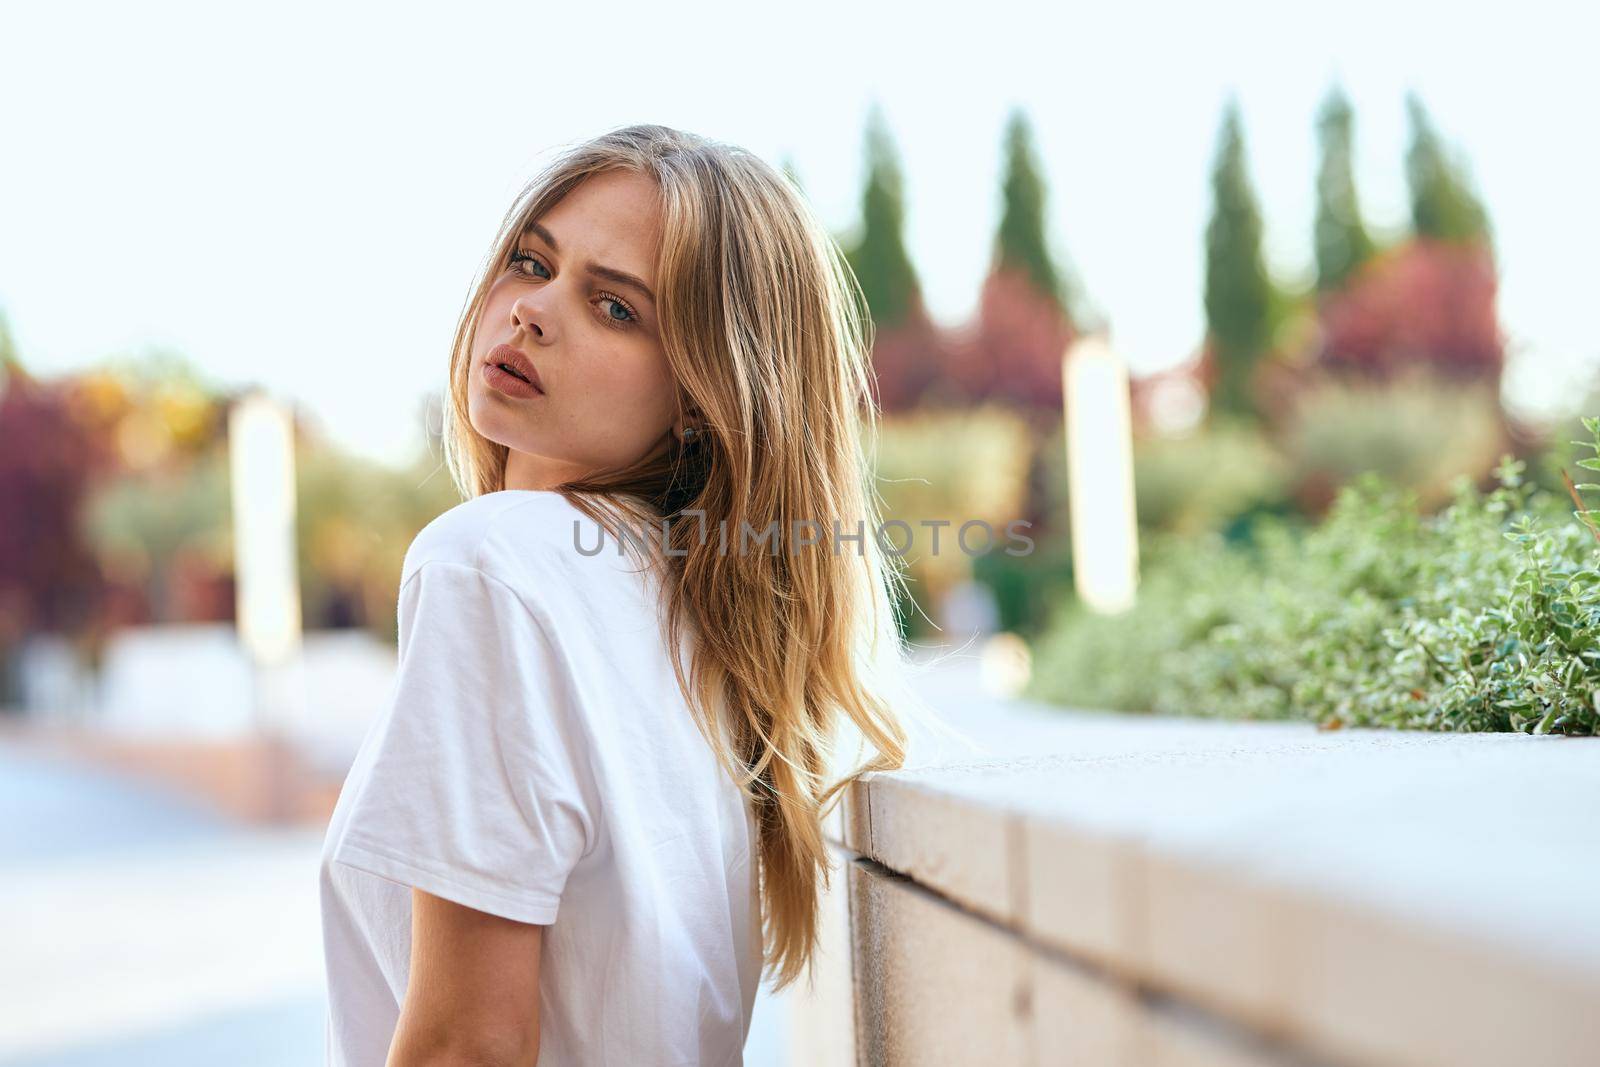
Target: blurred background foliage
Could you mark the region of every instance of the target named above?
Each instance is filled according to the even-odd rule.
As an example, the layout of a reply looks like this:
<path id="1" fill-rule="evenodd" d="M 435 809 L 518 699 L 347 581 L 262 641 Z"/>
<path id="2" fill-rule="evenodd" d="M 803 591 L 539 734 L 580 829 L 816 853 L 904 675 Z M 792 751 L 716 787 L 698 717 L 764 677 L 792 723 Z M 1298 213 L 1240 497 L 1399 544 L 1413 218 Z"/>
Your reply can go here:
<path id="1" fill-rule="evenodd" d="M 0 440 L 0 509 L 6 516 L 0 535 L 0 695 L 12 693 L 11 654 L 29 633 L 55 633 L 72 637 L 86 663 L 97 665 L 107 637 L 121 626 L 233 621 L 235 613 L 227 411 L 240 392 L 207 383 L 188 359 L 164 349 L 110 359 L 92 371 L 50 380 L 34 380 L 22 365 L 0 319 Z M 297 422 L 297 547 L 304 624 L 308 629 L 362 627 L 387 640 L 394 639 L 396 587 L 405 550 L 418 529 L 459 499 L 439 462 L 437 437 L 427 435 L 413 460 L 399 467 L 366 461 L 334 449 L 313 427 Z"/>
<path id="2" fill-rule="evenodd" d="M 1457 478 L 1449 505 L 1429 514 L 1415 493 L 1369 471 L 1342 488 L 1324 522 L 1263 515 L 1244 545 L 1214 535 L 1183 539 L 1164 533 L 1155 544 L 1134 609 L 1113 617 L 1095 616 L 1066 601 L 1037 650 L 1031 696 L 1077 706 L 1166 714 L 1258 719 L 1308 719 L 1325 727 L 1374 726 L 1460 731 L 1595 734 L 1600 726 L 1600 532 L 1591 523 L 1596 512 L 1524 478 L 1526 464 L 1505 457 L 1492 490 L 1482 492 L 1466 475 Z M 1599 468 L 1600 420 L 1590 420 L 1588 466 Z"/>
<path id="3" fill-rule="evenodd" d="M 1380 383 L 1357 384 L 1337 379 L 1319 380 L 1302 391 L 1285 420 L 1275 446 L 1287 470 L 1294 471 L 1294 490 L 1299 507 L 1312 514 L 1324 509 L 1337 489 L 1362 472 L 1373 471 L 1416 491 L 1424 509 L 1431 510 L 1445 503 L 1456 475 L 1480 476 L 1490 469 L 1509 443 L 1496 392 L 1487 383 L 1442 381 L 1417 370 Z"/>
<path id="4" fill-rule="evenodd" d="M 1239 517 L 1257 510 L 1282 508 L 1291 493 L 1290 468 L 1285 458 L 1255 426 L 1219 417 L 1211 426 L 1179 434 L 1147 436 L 1136 443 L 1134 468 L 1136 503 L 1140 524 L 1147 529 L 1192 535 L 1221 530 Z"/>
<path id="5" fill-rule="evenodd" d="M 461 500 L 438 456 L 437 438 L 430 438 L 430 447 L 409 465 L 397 469 L 344 456 L 327 449 L 306 450 L 297 461 L 299 504 L 297 527 L 302 596 L 305 609 L 328 626 L 363 626 L 391 640 L 396 637 L 396 592 L 404 555 L 417 530 Z"/>
<path id="6" fill-rule="evenodd" d="M 1229 617 L 1220 593 L 1262 583 L 1262 529 L 1311 530 L 1332 515 L 1342 490 L 1372 474 L 1408 495 L 1420 517 L 1452 505 L 1463 485 L 1489 491 L 1501 455 L 1525 461 L 1528 485 L 1561 494 L 1582 424 L 1528 425 L 1509 416 L 1500 400 L 1506 345 L 1496 309 L 1497 274 L 1490 220 L 1465 160 L 1442 138 L 1419 97 L 1408 96 L 1410 223 L 1402 232 L 1377 233 L 1364 221 L 1351 158 L 1355 114 L 1336 85 L 1310 123 L 1318 144 L 1313 274 L 1303 287 L 1274 278 L 1263 253 L 1263 215 L 1250 174 L 1248 140 L 1236 101 L 1223 106 L 1209 178 L 1213 211 L 1203 236 L 1205 333 L 1178 364 L 1131 381 L 1135 483 L 1142 563 L 1141 607 L 1127 619 L 1089 618 L 1073 598 L 1063 413 L 1062 354 L 1081 337 L 1110 334 L 1067 255 L 1048 238 L 1052 206 L 1027 115 L 1013 110 L 998 137 L 1000 211 L 987 272 L 970 319 L 947 329 L 931 320 L 905 239 L 905 178 L 891 130 L 877 108 L 867 118 L 859 225 L 838 239 L 866 297 L 874 328 L 874 399 L 883 413 L 875 456 L 885 517 L 910 523 L 915 541 L 905 560 L 916 604 L 902 604 L 902 626 L 912 639 L 937 639 L 942 599 L 971 581 L 991 592 L 999 626 L 1037 643 L 1042 694 L 1111 706 L 1151 708 L 1175 703 L 1147 662 L 1201 639 Z M 110 359 L 94 370 L 45 382 L 31 377 L 0 319 L 0 505 L 11 518 L 0 532 L 0 660 L 29 631 L 66 632 L 92 650 L 117 625 L 232 619 L 226 411 L 240 392 L 206 381 L 186 357 L 163 351 Z M 298 424 L 298 548 L 306 628 L 361 627 L 392 640 L 397 579 L 411 537 L 458 498 L 439 459 L 436 397 L 419 410 L 416 454 L 390 465 L 341 454 L 310 425 Z M 925 520 L 988 522 L 1003 537 L 1007 522 L 1026 521 L 1029 554 L 932 552 Z M 1394 531 L 1376 515 L 1355 534 L 1379 544 Z"/>

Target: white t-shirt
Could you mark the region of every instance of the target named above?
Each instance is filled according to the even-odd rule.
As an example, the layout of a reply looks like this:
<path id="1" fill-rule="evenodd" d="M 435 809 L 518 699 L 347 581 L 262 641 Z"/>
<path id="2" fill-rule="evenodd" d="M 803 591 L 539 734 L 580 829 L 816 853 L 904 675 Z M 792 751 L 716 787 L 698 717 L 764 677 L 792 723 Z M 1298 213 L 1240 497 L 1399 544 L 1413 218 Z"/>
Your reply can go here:
<path id="1" fill-rule="evenodd" d="M 603 529 L 555 491 L 508 490 L 479 496 L 450 509 L 417 534 L 404 560 L 398 604 L 399 669 L 391 700 L 366 735 L 333 812 L 321 859 L 320 890 L 328 994 L 328 1067 L 383 1067 L 408 983 L 411 887 L 513 920 L 546 925 L 541 942 L 540 1067 L 740 1065 L 760 973 L 760 919 L 755 876 L 756 825 L 749 799 L 717 761 L 678 689 L 661 628 L 658 582 Z"/>

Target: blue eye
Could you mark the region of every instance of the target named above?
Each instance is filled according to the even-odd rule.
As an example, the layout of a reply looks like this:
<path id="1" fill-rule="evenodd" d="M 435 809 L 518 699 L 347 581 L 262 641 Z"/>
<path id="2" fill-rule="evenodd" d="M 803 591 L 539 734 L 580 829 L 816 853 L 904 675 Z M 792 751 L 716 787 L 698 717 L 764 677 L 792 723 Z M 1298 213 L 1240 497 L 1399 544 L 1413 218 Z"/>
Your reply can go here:
<path id="1" fill-rule="evenodd" d="M 543 264 L 535 257 L 519 250 L 513 250 L 510 256 L 511 268 L 516 273 L 527 274 L 527 272 L 517 265 L 521 263 L 533 263 L 543 268 Z"/>
<path id="2" fill-rule="evenodd" d="M 546 281 L 549 275 L 548 269 L 536 256 L 514 248 L 510 254 L 510 269 L 513 273 Z M 621 308 L 625 317 L 618 317 L 612 312 L 602 312 L 602 317 L 605 323 L 614 328 L 625 329 L 638 321 L 638 315 L 626 301 L 612 293 L 600 292 L 600 299 L 611 303 L 614 309 Z M 520 265 L 525 263 L 537 266 L 544 274 L 534 274 Z"/>

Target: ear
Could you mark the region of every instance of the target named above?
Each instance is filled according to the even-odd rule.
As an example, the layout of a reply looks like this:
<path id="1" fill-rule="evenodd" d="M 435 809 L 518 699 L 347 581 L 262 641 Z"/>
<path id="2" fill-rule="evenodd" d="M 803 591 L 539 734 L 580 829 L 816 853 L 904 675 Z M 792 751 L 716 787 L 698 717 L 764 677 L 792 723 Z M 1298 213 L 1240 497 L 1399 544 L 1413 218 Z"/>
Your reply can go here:
<path id="1" fill-rule="evenodd" d="M 673 436 L 681 438 L 685 428 L 690 427 L 703 428 L 702 412 L 684 395 L 680 402 L 677 414 L 674 419 L 671 429 Z"/>

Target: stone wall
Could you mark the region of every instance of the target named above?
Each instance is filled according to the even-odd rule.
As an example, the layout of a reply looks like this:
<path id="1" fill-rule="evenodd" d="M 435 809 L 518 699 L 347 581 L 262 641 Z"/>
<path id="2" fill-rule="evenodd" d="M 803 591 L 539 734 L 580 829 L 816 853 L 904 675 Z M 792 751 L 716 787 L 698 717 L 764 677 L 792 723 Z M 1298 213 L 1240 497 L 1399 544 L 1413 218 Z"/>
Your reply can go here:
<path id="1" fill-rule="evenodd" d="M 1109 1067 L 1323 1065 L 1486 1067 L 1600 1063 L 1600 739 L 1319 730 L 1299 724 L 1244 724 L 990 707 L 979 720 L 958 721 L 982 751 L 927 751 L 910 767 L 858 781 L 831 827 L 842 874 L 824 910 L 825 967 L 794 1009 L 795 1063 L 1049 1065 Z"/>

